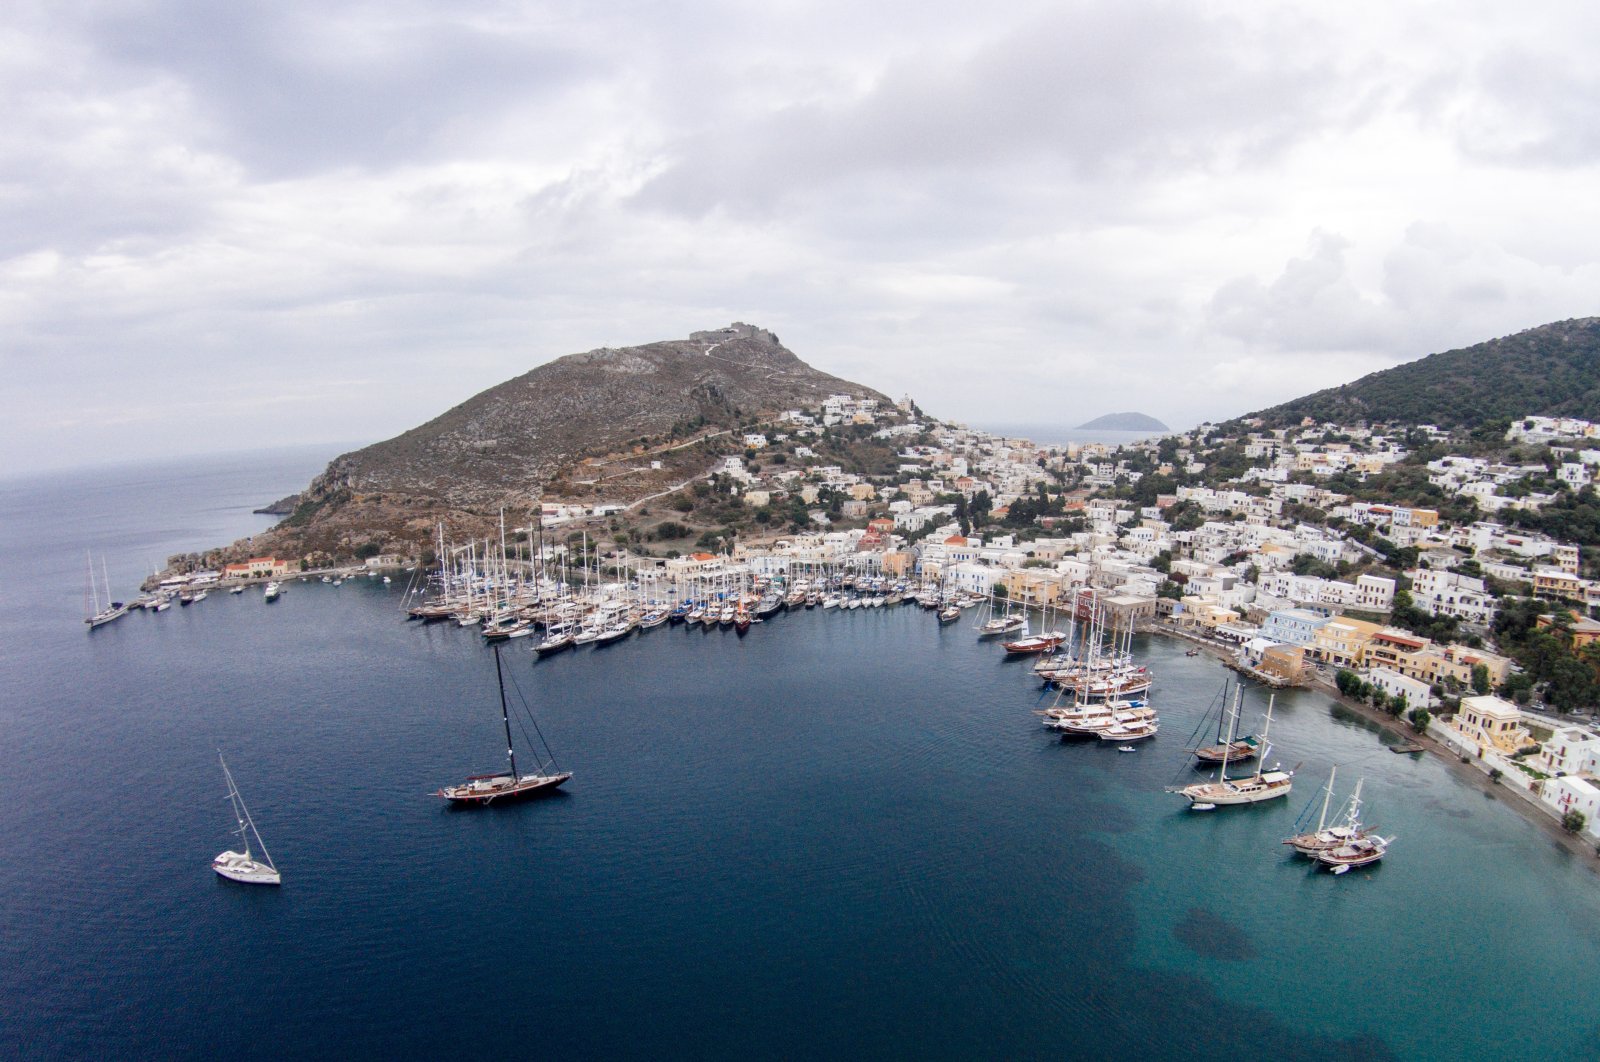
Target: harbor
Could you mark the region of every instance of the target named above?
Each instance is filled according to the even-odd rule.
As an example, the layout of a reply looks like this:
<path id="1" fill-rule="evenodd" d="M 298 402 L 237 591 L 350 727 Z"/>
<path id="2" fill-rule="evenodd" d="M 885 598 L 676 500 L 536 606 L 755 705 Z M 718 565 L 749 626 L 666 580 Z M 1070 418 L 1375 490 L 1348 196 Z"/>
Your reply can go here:
<path id="1" fill-rule="evenodd" d="M 96 538 L 53 549 L 15 523 L 7 540 L 39 556 L 22 587 L 28 632 L 11 613 L 6 703 L 20 741 L 1 790 L 0 823 L 16 846 L 3 903 L 37 926 L 29 957 L 4 964 L 8 1054 L 51 1013 L 63 1048 L 158 1053 L 157 1026 L 189 1041 L 270 1036 L 284 1050 L 494 1051 L 537 1035 L 550 1049 L 620 1058 L 667 1053 L 691 1039 L 705 1058 L 781 1053 L 786 1043 L 846 1054 L 1050 1056 L 1074 1042 L 1086 1015 L 1110 1031 L 1096 1050 L 1211 1054 L 1295 1044 L 1310 1057 L 1529 1058 L 1527 1029 L 1552 1007 L 1571 1017 L 1536 1038 L 1543 1048 L 1581 1055 L 1592 1001 L 1579 989 L 1600 953 L 1591 863 L 1550 844 L 1493 791 L 1439 758 L 1388 754 L 1373 724 L 1317 689 L 1278 692 L 1270 738 L 1297 773 L 1288 801 L 1198 814 L 1163 789 L 1188 762 L 1184 750 L 1231 674 L 1186 641 L 1135 632 L 1130 652 L 1153 676 L 1162 732 L 1127 755 L 1110 741 L 1065 742 L 1039 724 L 1057 694 L 980 630 L 981 604 L 952 624 L 917 606 L 783 610 L 749 630 L 663 625 L 603 647 L 538 658 L 526 638 L 503 643 L 509 696 L 526 695 L 571 782 L 538 803 L 455 814 L 433 792 L 504 759 L 491 653 L 479 630 L 404 618 L 417 599 L 404 578 L 289 579 L 275 604 L 262 602 L 263 585 L 85 632 L 76 600 L 87 546 L 110 557 L 112 586 L 128 585 L 118 559 L 144 551 Z M 1381 866 L 1334 877 L 1281 844 L 1339 764 L 1333 816 L 1359 778 L 1371 820 L 1398 844 Z M 284 882 L 257 892 L 219 879 L 207 862 L 232 841 L 216 754 L 221 746 Z M 453 990 L 433 975 L 497 952 L 583 957 L 559 981 L 518 979 L 493 1000 Z M 1427 987 L 1438 962 L 1460 971 L 1454 990 L 1485 1002 L 1488 1031 L 1467 1036 Z M 69 812 L 26 796 L 63 770 L 105 782 Z M 815 1028 L 818 1005 L 862 1015 L 847 1035 Z M 1514 942 L 1474 928 L 1508 907 L 1522 912 Z M 241 975 L 218 940 L 261 957 Z M 1268 694 L 1248 689 L 1243 716 L 1256 724 Z M 366 975 L 353 983 L 338 955 L 361 954 Z M 613 1020 L 622 1011 L 650 1026 L 643 1040 Z M 420 1031 L 410 1016 L 425 1005 L 443 1017 Z M 130 1005 L 153 1019 L 134 1027 L 119 1018 Z M 1198 1014 L 1227 1018 L 1221 1035 Z"/>
<path id="2" fill-rule="evenodd" d="M 1119 628 L 1106 595 L 1086 587 L 1061 608 L 1031 607 L 910 573 L 899 580 L 866 563 L 791 562 L 759 547 L 744 549 L 740 558 L 702 553 L 676 561 L 598 552 L 549 546 L 525 527 L 506 538 L 449 546 L 440 527 L 438 555 L 447 560 L 431 571 L 395 559 L 295 572 L 266 557 L 263 572 L 194 572 L 146 580 L 147 592 L 91 628 L 141 609 L 152 612 L 200 602 L 210 594 L 251 595 L 269 605 L 281 599 L 287 585 L 337 588 L 348 583 L 378 584 L 399 591 L 401 614 L 423 626 L 443 624 L 498 645 L 542 659 L 572 650 L 604 649 L 659 628 L 734 632 L 740 638 L 793 612 L 838 613 L 903 606 L 993 646 L 1005 658 L 1032 658 L 1031 670 L 1051 699 L 1051 708 L 1031 710 L 1064 737 L 1099 737 L 1125 752 L 1136 752 L 1160 731 L 1159 694 L 1150 695 L 1157 678 L 1131 655 L 1135 630 L 1191 646 L 1186 655 L 1204 654 L 1240 676 L 1239 682 L 1266 690 L 1292 689 L 1288 682 L 1244 663 L 1234 648 L 1165 622 L 1128 618 Z M 1323 691 L 1376 725 L 1382 749 L 1439 756 L 1482 789 L 1496 781 L 1460 764 L 1458 752 L 1338 693 L 1327 673 L 1307 668 L 1301 684 Z M 1519 787 L 1496 787 L 1527 820 L 1574 855 L 1592 855 L 1591 846 L 1562 830 L 1546 808 Z M 1190 801 L 1208 811 L 1207 801 Z"/>

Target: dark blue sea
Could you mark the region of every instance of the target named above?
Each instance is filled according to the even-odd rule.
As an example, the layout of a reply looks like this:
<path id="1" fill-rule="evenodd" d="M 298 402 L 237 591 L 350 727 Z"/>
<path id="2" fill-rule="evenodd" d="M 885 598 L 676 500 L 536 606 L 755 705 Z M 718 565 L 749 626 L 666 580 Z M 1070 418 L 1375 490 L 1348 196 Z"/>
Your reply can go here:
<path id="1" fill-rule="evenodd" d="M 280 602 L 225 594 L 88 632 L 81 621 L 86 549 L 109 555 L 113 584 L 125 594 L 165 555 L 253 533 L 269 523 L 248 510 L 302 485 L 331 454 L 299 451 L 0 483 L 0 656 L 4 656 L 0 727 L 0 1057 L 449 1058 L 523 1055 L 558 1059 L 1075 1058 L 1594 1058 L 1600 1030 L 1600 876 L 1446 763 L 1385 751 L 1375 730 L 1315 693 L 1279 696 L 1274 730 L 1286 765 L 1302 764 L 1290 802 L 1196 815 L 1161 787 L 1188 774 L 1180 749 L 1223 683 L 1223 669 L 1164 639 L 1136 643 L 1157 672 L 1163 732 L 1133 755 L 1054 740 L 1036 724 L 1037 686 L 963 623 L 942 628 L 918 608 L 784 614 L 748 634 L 666 628 L 536 663 L 524 643 L 506 650 L 508 670 L 573 781 L 549 800 L 458 812 L 428 795 L 442 783 L 501 766 L 493 660 L 476 634 L 402 620 L 402 582 L 290 583 Z M 1364 775 L 1370 820 L 1399 837 L 1384 865 L 1337 879 L 1290 859 L 1279 842 L 1336 762 L 1348 784 Z M 217 749 L 223 749 L 285 880 L 280 890 L 238 886 L 215 877 L 208 860 L 233 842 Z"/>

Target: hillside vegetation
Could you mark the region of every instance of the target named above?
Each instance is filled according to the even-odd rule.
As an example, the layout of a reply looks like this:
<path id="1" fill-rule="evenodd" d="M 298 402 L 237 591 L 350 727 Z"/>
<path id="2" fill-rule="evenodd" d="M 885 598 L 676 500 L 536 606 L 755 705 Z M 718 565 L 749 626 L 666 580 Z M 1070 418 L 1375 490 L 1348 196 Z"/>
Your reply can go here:
<path id="1" fill-rule="evenodd" d="M 1271 427 L 1288 426 L 1308 417 L 1317 422 L 1353 423 L 1358 421 L 1439 425 L 1444 428 L 1472 428 L 1491 421 L 1529 415 L 1567 416 L 1600 421 L 1600 318 L 1581 318 L 1546 325 L 1469 347 L 1438 353 L 1255 413 Z"/>

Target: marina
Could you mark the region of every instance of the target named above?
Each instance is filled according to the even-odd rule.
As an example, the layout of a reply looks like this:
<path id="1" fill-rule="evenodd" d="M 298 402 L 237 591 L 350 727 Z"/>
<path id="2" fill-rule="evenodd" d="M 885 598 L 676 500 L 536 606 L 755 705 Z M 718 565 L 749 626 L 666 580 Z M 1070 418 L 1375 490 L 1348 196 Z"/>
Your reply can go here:
<path id="1" fill-rule="evenodd" d="M 0 823 L 18 855 L 0 868 L 7 919 L 30 926 L 26 958 L 7 935 L 0 1050 L 19 1056 L 47 1019 L 62 1052 L 160 1053 L 164 1038 L 270 1037 L 285 1052 L 502 1050 L 536 1036 L 551 1050 L 601 1057 L 660 1057 L 692 1039 L 703 1058 L 782 1054 L 790 1044 L 842 1055 L 1101 1057 L 1297 1049 L 1309 1057 L 1530 1058 L 1529 1026 L 1552 1006 L 1571 1017 L 1536 1036 L 1539 1048 L 1579 1056 L 1599 1015 L 1584 985 L 1600 953 L 1593 872 L 1436 758 L 1388 755 L 1374 726 L 1315 691 L 1278 692 L 1272 731 L 1320 803 L 1329 767 L 1341 765 L 1330 817 L 1354 782 L 1400 846 L 1379 864 L 1335 875 L 1287 849 L 1300 801 L 1194 815 L 1163 792 L 1228 673 L 1178 640 L 1135 634 L 1130 651 L 1152 674 L 1163 727 L 1151 741 L 1065 741 L 1038 722 L 1059 696 L 967 621 L 941 625 L 922 608 L 788 608 L 749 629 L 665 622 L 615 645 L 538 657 L 531 637 L 501 642 L 501 653 L 574 779 L 547 799 L 456 815 L 430 793 L 474 766 L 494 767 L 498 713 L 490 651 L 477 629 L 404 621 L 404 579 L 289 580 L 278 603 L 226 592 L 158 616 L 129 616 L 86 637 L 76 601 L 87 542 L 47 545 L 54 525 L 16 522 L 67 503 L 13 495 L 6 542 L 35 558 L 4 644 L 7 712 L 19 742 L 0 790 Z M 217 784 L 216 745 L 242 767 L 251 810 L 288 873 L 278 889 L 239 889 L 205 869 L 227 805 Z M 582 956 L 560 979 L 517 982 L 491 1000 L 444 985 L 435 974 L 496 952 Z M 72 808 L 41 805 L 26 793 L 60 772 L 97 773 L 103 784 Z M 1441 963 L 1489 1020 L 1468 1035 L 1429 988 Z M 1524 913 L 1514 940 L 1487 939 L 1474 927 L 1508 906 Z M 849 1025 L 816 1025 L 818 1006 L 857 1015 Z M 242 973 L 215 940 L 260 957 Z M 1263 711 L 1268 691 L 1249 689 L 1245 716 Z M 1138 998 L 1093 987 L 1140 984 Z M 149 499 L 159 529 L 172 503 Z M 1449 881 L 1448 902 L 1418 903 Z M 110 495 L 125 522 L 139 507 Z M 1085 1016 L 1106 1032 L 1083 1041 Z"/>

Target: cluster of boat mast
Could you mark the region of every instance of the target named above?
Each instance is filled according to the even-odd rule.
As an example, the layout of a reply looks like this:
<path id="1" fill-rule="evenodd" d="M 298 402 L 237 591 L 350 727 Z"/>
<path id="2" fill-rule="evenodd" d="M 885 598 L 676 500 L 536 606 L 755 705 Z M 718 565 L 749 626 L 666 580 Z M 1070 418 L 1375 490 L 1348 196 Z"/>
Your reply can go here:
<path id="1" fill-rule="evenodd" d="M 526 554 L 517 538 L 471 542 L 455 548 L 446 543 L 440 528 L 438 548 L 441 566 L 407 590 L 407 618 L 428 623 L 449 623 L 478 630 L 487 643 L 527 638 L 540 657 L 585 645 L 605 645 L 660 626 L 682 624 L 735 629 L 742 635 L 780 611 L 800 609 L 848 610 L 916 604 L 937 614 L 940 623 L 956 623 L 966 610 L 994 601 L 991 596 L 962 590 L 936 580 L 917 582 L 895 579 L 849 563 L 817 563 L 768 577 L 739 566 L 714 563 L 686 572 L 669 571 L 620 554 L 607 566 L 591 558 L 586 534 L 576 565 L 564 553 L 541 548 L 529 531 Z M 1067 637 L 1054 631 L 1030 636 L 1020 609 L 1017 618 L 1002 617 L 992 633 L 1019 633 L 1005 648 L 1018 655 L 1046 652 Z"/>
<path id="2" fill-rule="evenodd" d="M 689 573 L 670 573 L 617 556 L 613 579 L 592 563 L 586 535 L 578 565 L 569 566 L 564 552 L 545 550 L 528 534 L 526 555 L 505 537 L 450 547 L 439 528 L 438 571 L 414 581 L 404 597 L 408 619 L 474 628 L 493 646 L 510 770 L 439 789 L 437 795 L 453 803 L 481 805 L 555 789 L 572 776 L 542 761 L 532 773 L 519 772 L 513 752 L 500 659 L 500 643 L 539 634 L 531 644 L 540 657 L 587 644 L 604 645 L 667 624 L 732 627 L 740 633 L 785 609 L 860 609 L 915 603 L 936 613 L 941 624 L 959 621 L 965 609 L 987 605 L 974 627 L 979 639 L 998 639 L 1008 657 L 1038 657 L 1033 673 L 1057 695 L 1050 707 L 1036 710 L 1044 726 L 1067 740 L 1084 738 L 1113 743 L 1124 753 L 1159 733 L 1159 716 L 1148 695 L 1155 681 L 1149 668 L 1133 659 L 1134 620 L 1119 621 L 1093 586 L 1076 591 L 1055 614 L 1066 617 L 1066 630 L 1051 625 L 1051 608 L 1039 609 L 1041 631 L 1031 631 L 1029 607 L 931 581 L 914 585 L 845 564 L 819 564 L 767 578 L 743 568 L 712 563 Z M 1237 685 L 1217 719 L 1217 742 L 1187 747 L 1195 767 L 1218 769 L 1213 780 L 1168 786 L 1195 810 L 1258 803 L 1288 796 L 1295 772 L 1267 764 L 1273 702 L 1269 700 L 1261 735 L 1239 733 L 1243 688 Z M 1295 851 L 1340 874 L 1381 860 L 1393 838 L 1383 838 L 1360 821 L 1360 782 L 1335 821 L 1327 819 L 1335 780 L 1331 772 L 1316 825 L 1283 841 Z M 128 607 L 109 600 L 108 580 L 105 603 L 91 596 L 91 628 L 119 617 Z M 278 597 L 280 585 L 270 581 L 263 594 L 268 602 Z M 1257 766 L 1229 777 L 1229 770 L 1253 761 Z M 98 594 L 90 560 L 90 594 Z M 1295 826 L 1308 825 L 1309 805 Z M 1190 742 L 1209 724 L 1209 712 Z M 230 796 L 239 799 L 229 776 Z"/>
<path id="3" fill-rule="evenodd" d="M 1070 612 L 1069 632 L 1048 648 L 1033 671 L 1058 694 L 1051 706 L 1035 710 L 1045 727 L 1067 739 L 1095 739 L 1116 744 L 1120 752 L 1136 752 L 1136 743 L 1156 736 L 1160 721 L 1149 695 L 1154 679 L 1148 667 L 1134 661 L 1132 650 L 1133 621 L 1119 626 L 1091 588 L 1082 592 Z M 1224 686 L 1214 744 L 1199 743 L 1213 716 L 1209 711 L 1185 745 L 1193 766 L 1218 772 L 1211 780 L 1168 786 L 1167 791 L 1184 797 L 1193 811 L 1210 811 L 1223 806 L 1256 804 L 1289 796 L 1295 771 L 1266 765 L 1272 751 L 1269 737 L 1275 698 L 1269 698 L 1261 734 L 1239 734 L 1244 687 L 1235 684 L 1231 701 Z M 1359 783 L 1341 822 L 1330 826 L 1326 815 L 1334 781 L 1331 775 L 1317 827 L 1283 842 L 1337 874 L 1380 861 L 1392 841 L 1361 825 Z M 1081 638 L 1075 629 L 1080 615 L 1088 616 Z M 992 620 L 995 631 L 1003 621 Z"/>

